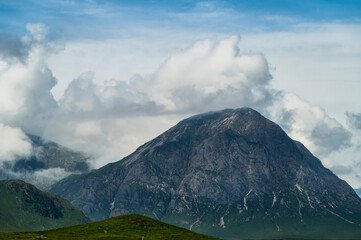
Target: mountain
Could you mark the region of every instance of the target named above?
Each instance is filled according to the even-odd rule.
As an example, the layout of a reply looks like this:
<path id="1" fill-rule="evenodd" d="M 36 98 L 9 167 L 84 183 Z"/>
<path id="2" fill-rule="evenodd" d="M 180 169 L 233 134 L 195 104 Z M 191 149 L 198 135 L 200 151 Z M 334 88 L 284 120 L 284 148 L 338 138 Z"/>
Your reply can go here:
<path id="1" fill-rule="evenodd" d="M 182 121 L 161 135 L 138 148 L 135 152 L 118 162 L 109 164 L 87 174 L 71 176 L 60 181 L 51 188 L 51 192 L 65 197 L 92 219 L 102 219 L 122 214 L 133 213 L 143 214 L 157 219 L 202 233 L 227 239 L 254 238 L 302 237 L 313 238 L 361 238 L 361 200 L 347 183 L 336 176 L 329 170 L 300 143 L 291 139 L 280 127 L 257 112 L 249 108 L 233 109 L 197 115 Z"/>
<path id="2" fill-rule="evenodd" d="M 46 189 L 48 187 L 60 178 L 64 177 L 73 173 L 83 173 L 89 171 L 89 166 L 87 160 L 90 158 L 82 153 L 73 151 L 54 142 L 46 140 L 38 136 L 27 134 L 27 136 L 32 146 L 32 151 L 31 155 L 25 158 L 20 158 L 15 161 L 7 162 L 4 163 L 0 170 L 0 179 L 21 179 L 34 184 L 42 189 Z M 53 173 L 36 175 L 35 172 L 40 171 L 45 171 L 51 169 L 55 170 L 57 177 Z M 48 175 L 52 175 L 49 178 Z"/>
<path id="3" fill-rule="evenodd" d="M 86 223 L 90 221 L 82 212 L 74 207 L 66 200 L 58 196 L 38 190 L 36 187 L 20 180 L 2 180 L 0 183 L 0 231 L 19 231 L 42 230 L 50 229 Z"/>
<path id="4" fill-rule="evenodd" d="M 42 232 L 9 233 L 0 233 L 0 239 L 5 239 L 9 240 L 14 239 L 34 239 L 38 238 L 55 239 L 112 239 L 137 240 L 141 239 L 148 240 L 171 240 L 175 239 L 200 240 L 216 240 L 216 238 L 210 237 L 192 232 L 188 230 L 174 226 L 143 216 L 133 214 L 131 215 L 125 215 L 108 219 L 103 221 L 53 230 Z"/>
<path id="5" fill-rule="evenodd" d="M 13 167 L 15 171 L 45 169 L 61 167 L 67 171 L 80 171 L 84 172 L 89 170 L 89 167 L 86 161 L 89 158 L 82 153 L 73 151 L 54 142 L 46 140 L 38 136 L 28 134 L 27 136 L 30 140 L 33 147 L 33 155 L 28 159 L 19 159 Z"/>

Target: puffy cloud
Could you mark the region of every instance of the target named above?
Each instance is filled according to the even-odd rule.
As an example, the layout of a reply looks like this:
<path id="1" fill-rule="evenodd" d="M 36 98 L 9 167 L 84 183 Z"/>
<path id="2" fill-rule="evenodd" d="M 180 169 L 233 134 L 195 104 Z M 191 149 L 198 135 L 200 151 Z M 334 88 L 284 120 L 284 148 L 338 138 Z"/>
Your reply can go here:
<path id="1" fill-rule="evenodd" d="M 33 109 L 32 105 L 23 107 L 36 113 L 36 116 L 25 115 L 27 119 L 35 119 L 35 123 L 42 122 L 35 118 L 40 113 L 49 114 L 41 117 L 46 120 L 44 134 L 46 138 L 57 141 L 64 145 L 95 154 L 102 164 L 108 161 L 114 161 L 129 153 L 145 141 L 159 134 L 181 119 L 196 113 L 225 108 L 234 108 L 244 106 L 253 107 L 280 123 L 292 137 L 302 142 L 319 156 L 325 156 L 329 153 L 349 146 L 350 134 L 335 120 L 331 118 L 320 108 L 309 104 L 292 94 L 278 92 L 269 86 L 272 78 L 267 62 L 263 55 L 258 53 L 242 53 L 239 49 L 240 40 L 237 35 L 217 42 L 206 40 L 200 41 L 187 49 L 176 51 L 164 62 L 154 74 L 146 77 L 136 75 L 127 81 L 109 80 L 101 84 L 95 82 L 94 72 L 83 73 L 71 82 L 59 102 L 59 107 L 54 103 L 50 91 L 56 82 L 49 69 L 48 75 L 38 81 L 44 84 L 43 89 L 37 96 L 43 98 L 33 101 L 49 104 L 42 109 Z M 146 131 L 142 123 L 147 121 L 153 126 L 152 131 Z M 93 162 L 93 167 L 101 164 Z M 33 67 L 38 70 L 40 65 Z M 26 96 L 28 89 L 22 95 Z M 47 92 L 48 99 L 44 98 Z M 133 129 L 132 133 L 126 130 Z M 147 136 L 146 132 L 153 133 Z"/>
<path id="2" fill-rule="evenodd" d="M 33 184 L 40 188 L 45 190 L 53 184 L 62 179 L 72 174 L 74 174 L 77 172 L 69 172 L 63 169 L 64 168 L 57 168 L 41 169 L 34 172 L 23 172 L 20 177 L 25 180 L 25 181 Z M 20 174 L 19 173 L 15 175 L 15 176 Z"/>
<path id="3" fill-rule="evenodd" d="M 22 38 L 5 33 L 0 33 L 0 58 L 4 59 L 7 62 L 14 63 L 14 60 L 25 64 L 28 58 L 30 52 L 34 44 L 41 42 L 43 42 L 48 31 L 46 26 L 44 24 L 36 23 L 29 23 L 26 27 L 30 35 L 27 35 Z"/>
<path id="4" fill-rule="evenodd" d="M 94 84 L 94 76 L 91 72 L 85 73 L 73 80 L 65 92 L 64 96 L 60 101 L 61 114 L 86 116 L 88 114 L 126 116 L 137 114 L 146 115 L 157 115 L 167 113 L 195 113 L 227 107 L 237 107 L 244 105 L 256 107 L 271 104 L 272 92 L 268 87 L 271 77 L 268 68 L 268 63 L 262 54 L 249 54 L 240 53 L 238 46 L 240 39 L 236 36 L 218 42 L 213 42 L 209 40 L 200 41 L 190 48 L 172 54 L 155 73 L 148 77 L 135 76 L 128 81 L 111 80 L 101 84 Z"/>
<path id="5" fill-rule="evenodd" d="M 329 116 L 322 108 L 309 104 L 293 94 L 275 90 L 270 86 L 272 78 L 267 61 L 261 53 L 240 52 L 240 38 L 235 36 L 215 42 L 211 40 L 203 40 L 186 49 L 176 51 L 152 74 L 148 76 L 135 75 L 127 81 L 111 79 L 101 83 L 95 80 L 94 72 L 85 72 L 71 82 L 57 104 L 50 92 L 57 82 L 46 62 L 47 56 L 57 50 L 52 44 L 47 42 L 44 36 L 46 29 L 43 25 L 28 25 L 29 35 L 21 39 L 18 43 L 29 47 L 24 49 L 25 54 L 8 52 L 2 55 L 0 67 L 0 121 L 12 127 L 20 128 L 27 132 L 37 134 L 71 148 L 93 154 L 92 167 L 99 167 L 109 162 L 118 160 L 130 153 L 140 145 L 166 130 L 180 120 L 191 115 L 207 111 L 247 106 L 255 108 L 281 125 L 291 137 L 302 142 L 318 156 L 325 157 L 332 153 L 350 147 L 351 134 L 338 122 Z M 27 178 L 41 183 L 50 174 L 61 177 L 67 175 L 59 169 L 37 172 Z M 21 61 L 12 59 L 25 59 Z"/>
<path id="6" fill-rule="evenodd" d="M 0 166 L 5 162 L 13 161 L 20 157 L 24 157 L 28 156 L 31 152 L 31 145 L 27 136 L 23 133 L 21 129 L 17 128 L 13 128 L 0 123 L 0 132 L 1 136 L 0 141 Z"/>
<path id="7" fill-rule="evenodd" d="M 21 38 L 4 34 L 0 34 L 0 132 L 1 136 L 0 143 L 0 174 L 2 178 L 19 178 L 36 184 L 39 186 L 44 186 L 69 174 L 60 169 L 49 169 L 40 171 L 18 172 L 11 171 L 12 166 L 20 159 L 27 159 L 33 154 L 35 150 L 26 134 L 27 133 L 42 134 L 48 122 L 52 117 L 58 106 L 50 91 L 55 85 L 57 81 L 48 67 L 46 61 L 47 56 L 59 50 L 58 44 L 48 43 L 45 38 L 47 30 L 43 24 L 28 24 L 27 27 L 29 34 Z"/>
<path id="8" fill-rule="evenodd" d="M 72 81 L 66 90 L 64 96 L 60 101 L 60 108 L 58 112 L 59 116 L 68 116 L 80 118 L 98 118 L 128 116 L 136 114 L 147 115 L 152 115 L 159 114 L 161 107 L 151 100 L 150 97 L 145 90 L 150 88 L 149 83 L 142 79 L 135 77 L 129 83 L 122 81 L 110 80 L 101 85 L 94 83 L 94 74 L 91 72 L 81 74 L 77 79 Z M 137 85 L 138 85 L 145 89 L 141 89 Z M 143 85 L 138 81 L 142 81 Z"/>
<path id="9" fill-rule="evenodd" d="M 318 157 L 325 157 L 331 153 L 351 146 L 351 133 L 346 129 L 337 121 L 329 116 L 327 114 L 321 107 L 310 104 L 291 93 L 281 93 L 277 95 L 277 100 L 272 108 L 271 113 L 272 118 L 284 128 L 291 137 L 303 143 Z"/>
<path id="10" fill-rule="evenodd" d="M 199 112 L 227 107 L 251 106 L 250 107 L 264 106 L 271 103 L 272 97 L 272 92 L 268 87 L 271 77 L 268 67 L 268 63 L 262 54 L 252 53 L 241 53 L 238 46 L 240 39 L 236 36 L 215 43 L 210 40 L 200 41 L 190 48 L 185 50 L 176 52 L 167 60 L 153 76 L 153 84 L 150 91 L 154 100 L 158 103 L 164 105 L 167 110 L 179 112 Z"/>
<path id="11" fill-rule="evenodd" d="M 188 49 L 178 51 L 171 55 L 159 68 L 155 73 L 147 77 L 136 75 L 128 81 L 110 80 L 100 84 L 94 81 L 94 74 L 90 72 L 84 73 L 70 83 L 59 103 L 59 107 L 53 117 L 48 123 L 44 136 L 67 146 L 91 153 L 97 157 L 97 162 L 93 162 L 93 166 L 99 166 L 107 162 L 117 160 L 134 150 L 140 145 L 166 130 L 174 124 L 190 115 L 211 110 L 249 106 L 264 110 L 272 103 L 274 91 L 268 87 L 271 77 L 268 68 L 268 63 L 262 54 L 256 53 L 240 53 L 238 46 L 240 39 L 236 36 L 216 42 L 206 40 L 198 42 Z"/>
<path id="12" fill-rule="evenodd" d="M 358 114 L 352 113 L 347 112 L 346 114 L 347 118 L 347 121 L 349 125 L 351 128 L 361 130 L 361 113 Z"/>
<path id="13" fill-rule="evenodd" d="M 253 107 L 280 124 L 291 137 L 302 142 L 313 152 L 318 156 L 324 157 L 333 152 L 349 147 L 351 135 L 341 124 L 331 117 L 321 108 L 308 103 L 293 94 L 274 90 L 269 86 L 272 78 L 266 60 L 262 54 L 254 53 L 241 53 L 239 49 L 240 39 L 236 36 L 216 42 L 209 40 L 200 41 L 187 49 L 176 51 L 163 63 L 155 73 L 147 77 L 136 75 L 128 81 L 110 80 L 101 84 L 95 83 L 93 73 L 87 72 L 72 81 L 59 103 L 59 108 L 45 131 L 45 137 L 96 155 L 99 162 L 93 162 L 93 166 L 100 166 L 111 159 L 116 160 L 129 153 L 145 141 L 161 133 L 183 118 L 196 113 L 227 108 L 235 108 L 245 106 Z M 144 122 L 152 126 L 152 131 L 147 131 Z"/>
<path id="14" fill-rule="evenodd" d="M 31 30 L 31 34 L 21 39 L 15 40 L 16 45 L 27 46 L 26 50 L 20 50 L 25 53 L 20 54 L 16 53 L 11 53 L 13 57 L 21 58 L 21 61 L 10 61 L 9 56 L 0 58 L 0 121 L 10 126 L 20 127 L 27 132 L 41 134 L 46 119 L 51 117 L 53 111 L 57 108 L 57 104 L 50 91 L 57 82 L 51 71 L 45 63 L 46 55 L 53 50 L 52 46 L 39 40 L 43 40 L 42 31 L 42 25 L 28 25 Z"/>
<path id="15" fill-rule="evenodd" d="M 101 116 L 94 117 L 92 120 L 76 119 L 72 119 L 53 121 L 51 125 L 44 134 L 45 137 L 56 141 L 61 144 L 90 154 L 93 156 L 89 161 L 92 167 L 98 168 L 110 162 L 119 160 L 132 152 L 138 147 L 174 125 L 180 120 L 184 118 L 184 115 L 161 115 L 157 116 L 139 116 L 117 117 L 112 118 L 106 117 L 102 119 Z"/>

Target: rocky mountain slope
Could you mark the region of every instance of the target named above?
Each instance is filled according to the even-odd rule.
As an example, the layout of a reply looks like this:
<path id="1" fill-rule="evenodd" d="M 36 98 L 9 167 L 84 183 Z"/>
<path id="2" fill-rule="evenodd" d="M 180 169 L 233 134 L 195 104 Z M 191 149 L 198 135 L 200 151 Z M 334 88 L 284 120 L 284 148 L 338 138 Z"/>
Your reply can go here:
<path id="1" fill-rule="evenodd" d="M 42 230 L 57 228 L 79 224 L 86 223 L 90 221 L 82 212 L 74 207 L 66 200 L 60 197 L 39 190 L 32 185 L 31 185 L 19 180 L 0 181 L 0 231 L 19 231 Z"/>
<path id="2" fill-rule="evenodd" d="M 34 150 L 33 156 L 29 159 L 21 159 L 15 164 L 14 169 L 18 171 L 23 169 L 34 170 L 40 168 L 44 168 L 44 169 L 60 167 L 68 171 L 88 171 L 89 167 L 86 161 L 88 157 L 82 153 L 71 150 L 56 143 L 51 141 L 48 141 L 38 136 L 28 134 L 28 136 L 31 141 Z"/>
<path id="3" fill-rule="evenodd" d="M 25 181 L 30 182 L 43 189 L 46 189 L 63 175 L 70 175 L 70 173 L 83 173 L 89 171 L 89 167 L 87 160 L 89 157 L 79 152 L 73 151 L 54 142 L 46 140 L 38 136 L 27 134 L 28 137 L 32 146 L 32 154 L 26 158 L 20 158 L 10 162 L 5 162 L 0 169 L 0 179 L 21 179 Z M 54 169 L 58 176 L 51 176 L 47 178 L 48 175 L 52 175 L 51 173 L 33 174 L 38 171 L 45 171 L 50 169 Z"/>
<path id="4" fill-rule="evenodd" d="M 336 176 L 329 170 L 300 143 L 291 139 L 280 127 L 257 112 L 248 108 L 226 110 L 198 115 L 184 120 L 158 137 L 140 147 L 132 154 L 118 162 L 110 164 L 84 175 L 71 176 L 54 185 L 51 191 L 68 199 L 92 219 L 102 219 L 122 214 L 133 213 L 143 214 L 160 220 L 206 234 L 228 239 L 251 238 L 304 237 L 314 238 L 361 237 L 361 200 L 347 183 Z"/>

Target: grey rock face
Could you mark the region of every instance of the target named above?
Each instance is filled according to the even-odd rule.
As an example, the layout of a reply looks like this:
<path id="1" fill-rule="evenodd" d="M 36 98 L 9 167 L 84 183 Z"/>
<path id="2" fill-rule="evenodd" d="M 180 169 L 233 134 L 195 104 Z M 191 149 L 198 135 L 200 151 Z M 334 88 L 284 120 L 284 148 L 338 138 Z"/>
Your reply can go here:
<path id="1" fill-rule="evenodd" d="M 289 138 L 281 128 L 252 109 L 244 108 L 234 110 L 230 109 L 198 115 L 184 120 L 158 137 L 140 147 L 133 153 L 119 162 L 110 164 L 88 174 L 69 177 L 54 185 L 51 191 L 68 199 L 88 216 L 94 219 L 101 219 L 121 214 L 132 213 L 142 214 L 200 232 L 226 238 L 249 237 L 305 236 L 317 237 L 325 231 L 332 235 L 333 225 L 350 227 L 352 233 L 359 234 L 358 226 L 361 221 L 361 201 L 349 185 L 323 166 L 319 159 L 315 158 L 302 144 Z M 321 222 L 317 229 L 325 229 L 318 236 L 314 228 L 314 223 Z M 260 227 L 263 231 L 252 230 Z"/>

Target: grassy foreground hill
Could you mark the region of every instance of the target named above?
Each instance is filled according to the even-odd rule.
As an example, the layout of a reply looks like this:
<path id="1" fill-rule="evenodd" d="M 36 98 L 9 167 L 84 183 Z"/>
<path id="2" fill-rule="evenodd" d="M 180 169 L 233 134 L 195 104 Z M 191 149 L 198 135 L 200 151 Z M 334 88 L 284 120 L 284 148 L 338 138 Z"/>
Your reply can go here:
<path id="1" fill-rule="evenodd" d="M 208 239 L 211 240 L 216 238 L 211 237 L 195 233 L 188 230 L 171 225 L 146 217 L 134 214 L 120 216 L 97 222 L 52 230 L 46 231 L 32 232 L 0 233 L 0 239 L 38 239 L 45 238 L 50 240 L 53 239 L 75 239 L 79 240 L 92 239 L 102 239 L 133 240 L 138 239 L 150 240 L 155 239 L 160 240 L 171 239 L 204 240 Z"/>
<path id="2" fill-rule="evenodd" d="M 0 182 L 0 231 L 22 231 L 43 230 L 52 229 L 86 223 L 90 221 L 81 211 L 70 204 L 67 200 L 55 195 L 41 191 L 32 185 L 19 180 L 4 180 Z"/>

